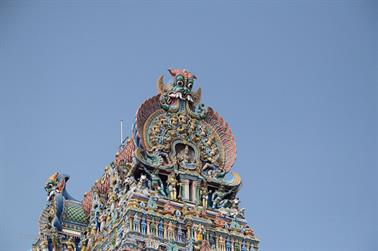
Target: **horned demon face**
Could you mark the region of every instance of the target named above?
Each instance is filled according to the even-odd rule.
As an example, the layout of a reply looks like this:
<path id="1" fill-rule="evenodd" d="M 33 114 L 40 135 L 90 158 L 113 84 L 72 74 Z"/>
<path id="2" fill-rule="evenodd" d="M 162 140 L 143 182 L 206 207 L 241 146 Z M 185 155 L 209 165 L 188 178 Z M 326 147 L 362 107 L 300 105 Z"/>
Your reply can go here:
<path id="1" fill-rule="evenodd" d="M 168 70 L 172 77 L 174 77 L 174 83 L 173 81 L 170 97 L 175 98 L 179 98 L 183 100 L 187 100 L 191 102 L 193 102 L 192 91 L 192 89 L 196 76 L 184 69 L 185 70 L 177 69 L 170 69 Z"/>
<path id="2" fill-rule="evenodd" d="M 199 104 L 201 97 L 201 87 L 196 91 L 192 90 L 194 82 L 197 77 L 190 72 L 184 69 L 168 69 L 169 73 L 173 78 L 173 82 L 168 84 L 164 84 L 163 79 L 163 75 L 160 76 L 157 82 L 157 86 L 158 92 L 161 96 L 160 99 L 163 109 L 169 109 L 173 107 L 173 109 L 177 109 L 178 100 L 187 101 L 191 104 L 195 104 L 195 105 Z"/>

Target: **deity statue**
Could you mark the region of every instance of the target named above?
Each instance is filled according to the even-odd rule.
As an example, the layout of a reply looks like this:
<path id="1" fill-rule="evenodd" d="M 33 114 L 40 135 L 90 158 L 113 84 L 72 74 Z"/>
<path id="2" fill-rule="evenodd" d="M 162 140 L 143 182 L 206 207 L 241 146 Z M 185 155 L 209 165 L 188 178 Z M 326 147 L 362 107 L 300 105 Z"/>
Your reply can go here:
<path id="1" fill-rule="evenodd" d="M 227 193 L 225 190 L 225 189 L 224 185 L 221 185 L 219 189 L 212 194 L 212 207 L 215 208 L 223 208 L 227 206 L 227 205 L 231 203 L 230 200 L 225 198 L 227 196 L 233 193 L 237 188 L 230 189 Z"/>
<path id="2" fill-rule="evenodd" d="M 177 194 L 176 187 L 178 182 L 177 181 L 176 176 L 174 172 L 173 171 L 170 175 L 169 173 L 168 180 L 167 179 L 168 186 L 169 198 L 175 200 L 177 198 Z"/>
<path id="3" fill-rule="evenodd" d="M 147 230 L 147 226 L 146 217 L 144 216 L 142 216 L 141 227 L 141 231 L 142 235 L 145 235 Z"/>
<path id="4" fill-rule="evenodd" d="M 111 180 L 110 185 L 112 189 L 113 192 L 117 194 L 121 191 L 121 187 L 122 183 L 119 172 L 117 167 L 113 166 L 112 165 L 111 174 Z"/>
<path id="5" fill-rule="evenodd" d="M 190 159 L 189 147 L 186 145 L 184 149 L 185 150 L 182 150 L 178 153 L 177 158 L 177 162 L 178 160 L 179 165 L 185 168 L 186 168 L 186 164 L 188 164 L 192 163 Z"/>
<path id="6" fill-rule="evenodd" d="M 157 235 L 156 234 L 156 225 L 154 220 L 152 220 L 150 226 L 150 231 L 153 236 Z"/>
<path id="7" fill-rule="evenodd" d="M 219 237 L 220 250 L 225 250 L 225 241 L 223 236 L 221 234 Z"/>
<path id="8" fill-rule="evenodd" d="M 240 199 L 237 197 L 236 197 L 231 201 L 232 205 L 231 207 L 233 208 L 237 208 L 235 209 L 239 208 Z"/>
<path id="9" fill-rule="evenodd" d="M 128 176 L 130 177 L 125 178 L 123 182 L 122 183 L 123 189 L 121 191 L 121 195 L 120 193 L 121 200 L 125 197 L 128 192 L 134 189 L 135 189 L 136 183 L 136 181 L 134 177 L 132 176 Z"/>
<path id="10" fill-rule="evenodd" d="M 143 173 L 140 177 L 138 182 L 135 188 L 136 189 L 140 191 L 144 188 L 145 184 L 147 178 L 145 174 L 144 176 Z M 132 188 L 131 190 L 133 190 Z"/>
<path id="11" fill-rule="evenodd" d="M 170 201 L 168 201 L 164 206 L 165 212 L 164 210 L 164 214 L 173 216 L 175 212 L 175 209 Z"/>
<path id="12" fill-rule="evenodd" d="M 183 233 L 180 223 L 177 228 L 177 238 L 178 242 L 182 242 L 183 240 Z"/>
<path id="13" fill-rule="evenodd" d="M 150 178 L 149 185 L 150 188 L 153 189 L 157 190 L 161 195 L 166 196 L 167 196 L 166 192 L 164 190 L 164 186 L 162 181 L 159 176 L 159 169 L 156 169 L 153 171 L 152 172 L 150 171 L 145 167 L 143 167 L 145 172 L 149 175 Z"/>
<path id="14" fill-rule="evenodd" d="M 201 187 L 201 193 L 202 201 L 202 205 L 205 209 L 208 205 L 208 201 L 209 193 L 207 188 L 207 184 L 203 184 L 205 185 Z"/>
<path id="15" fill-rule="evenodd" d="M 168 240 L 174 240 L 174 227 L 171 221 L 169 221 L 167 229 L 167 232 Z"/>
<path id="16" fill-rule="evenodd" d="M 238 197 L 236 197 L 232 200 L 231 201 L 231 206 L 229 214 L 234 218 L 237 217 L 244 219 L 245 219 L 245 208 L 240 208 L 239 205 L 240 201 Z"/>
<path id="17" fill-rule="evenodd" d="M 150 210 L 155 210 L 157 207 L 157 197 L 155 196 L 150 196 L 147 203 L 147 208 Z"/>
<path id="18" fill-rule="evenodd" d="M 196 228 L 196 241 L 201 241 L 203 240 L 204 226 L 202 225 L 198 226 Z"/>

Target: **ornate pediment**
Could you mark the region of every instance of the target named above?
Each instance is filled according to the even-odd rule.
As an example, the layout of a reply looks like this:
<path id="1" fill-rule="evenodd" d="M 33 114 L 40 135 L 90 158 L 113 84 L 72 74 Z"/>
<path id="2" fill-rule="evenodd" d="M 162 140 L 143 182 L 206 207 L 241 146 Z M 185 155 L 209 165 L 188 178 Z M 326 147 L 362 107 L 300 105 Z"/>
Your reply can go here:
<path id="1" fill-rule="evenodd" d="M 193 93 L 191 89 L 193 86 L 195 78 L 193 74 L 185 70 L 176 70 L 169 70 L 173 77 L 173 82 L 164 85 L 162 76 L 158 80 L 158 90 L 159 94 L 145 101 L 137 111 L 136 120 L 136 124 L 134 132 L 134 141 L 137 146 L 136 157 L 139 161 L 146 165 L 167 170 L 177 170 L 183 172 L 195 172 L 207 180 L 222 182 L 224 177 L 231 170 L 236 158 L 236 147 L 233 135 L 230 128 L 220 115 L 211 108 L 200 103 L 201 89 Z"/>

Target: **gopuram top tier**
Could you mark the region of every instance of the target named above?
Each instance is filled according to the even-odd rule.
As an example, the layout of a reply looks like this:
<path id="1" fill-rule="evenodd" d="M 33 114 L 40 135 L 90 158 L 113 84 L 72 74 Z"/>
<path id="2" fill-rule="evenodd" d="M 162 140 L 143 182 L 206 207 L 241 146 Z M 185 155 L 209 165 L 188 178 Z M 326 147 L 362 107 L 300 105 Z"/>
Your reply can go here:
<path id="1" fill-rule="evenodd" d="M 168 69 L 173 81 L 165 84 L 161 75 L 157 82 L 158 94 L 144 102 L 138 110 L 132 132 L 132 137 L 125 139 L 116 155 L 116 159 L 106 167 L 103 176 L 98 179 L 89 192 L 85 193 L 83 201 L 79 203 L 65 193 L 65 182 L 69 179 L 64 175 L 54 174 L 48 181 L 45 188 L 48 193 L 48 204 L 41 217 L 39 238 L 33 246 L 35 250 L 65 249 L 80 250 L 203 250 L 237 251 L 258 250 L 259 241 L 245 220 L 244 209 L 239 207 L 239 200 L 236 196 L 241 185 L 241 180 L 238 174 L 230 171 L 236 159 L 236 146 L 230 127 L 217 112 L 201 103 L 201 88 L 193 92 L 193 87 L 196 76 L 187 70 Z"/>

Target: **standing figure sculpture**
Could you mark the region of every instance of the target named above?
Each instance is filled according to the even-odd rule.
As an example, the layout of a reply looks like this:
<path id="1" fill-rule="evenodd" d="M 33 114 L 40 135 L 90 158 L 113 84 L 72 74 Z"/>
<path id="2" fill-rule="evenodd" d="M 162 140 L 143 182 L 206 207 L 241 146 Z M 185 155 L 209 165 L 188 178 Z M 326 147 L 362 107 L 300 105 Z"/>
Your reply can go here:
<path id="1" fill-rule="evenodd" d="M 172 174 L 169 174 L 167 182 L 168 184 L 168 188 L 169 198 L 175 200 L 177 198 L 177 194 L 176 187 L 178 182 L 177 181 L 176 176 L 174 172 L 170 173 Z"/>
<path id="2" fill-rule="evenodd" d="M 204 184 L 201 188 L 201 194 L 202 202 L 202 206 L 206 208 L 207 206 L 208 208 L 208 202 L 209 192 L 207 188 L 207 184 Z"/>
<path id="3" fill-rule="evenodd" d="M 164 190 L 164 186 L 162 181 L 159 176 L 159 169 L 156 169 L 153 171 L 152 172 L 150 171 L 145 167 L 144 166 L 144 171 L 148 174 L 150 178 L 149 182 L 149 186 L 150 188 L 158 191 L 161 195 L 166 196 L 167 196 L 166 192 Z"/>

